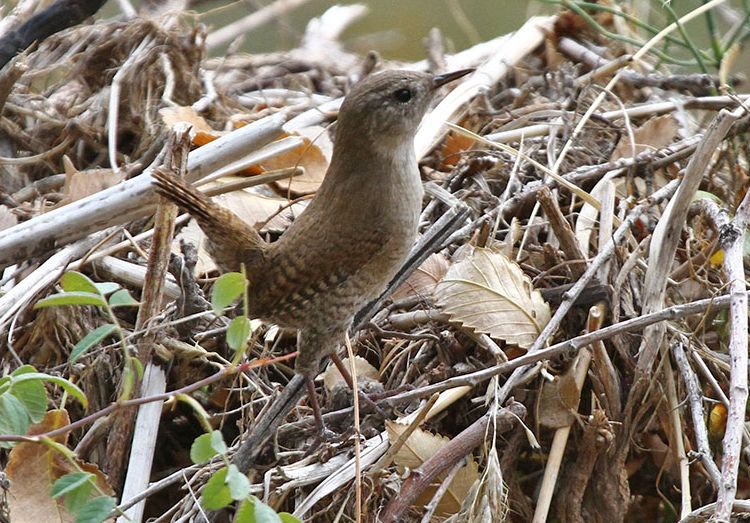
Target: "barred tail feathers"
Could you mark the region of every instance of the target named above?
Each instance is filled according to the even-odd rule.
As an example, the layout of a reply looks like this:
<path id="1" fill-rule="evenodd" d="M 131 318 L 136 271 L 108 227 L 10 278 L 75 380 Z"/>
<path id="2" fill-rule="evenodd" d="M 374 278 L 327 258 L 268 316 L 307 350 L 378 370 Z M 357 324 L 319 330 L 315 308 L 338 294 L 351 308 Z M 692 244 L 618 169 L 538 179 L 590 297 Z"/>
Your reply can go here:
<path id="1" fill-rule="evenodd" d="M 212 220 L 212 211 L 217 211 L 220 207 L 196 189 L 183 181 L 157 168 L 152 174 L 153 182 L 155 190 L 158 194 L 168 199 L 174 203 L 187 210 L 189 214 L 197 219 Z"/>
<path id="2" fill-rule="evenodd" d="M 206 247 L 211 255 L 222 269 L 237 271 L 243 262 L 249 270 L 262 261 L 268 245 L 256 230 L 231 211 L 215 203 L 209 198 L 187 183 L 157 168 L 152 174 L 154 189 L 157 193 L 188 211 L 196 220 L 207 237 Z"/>

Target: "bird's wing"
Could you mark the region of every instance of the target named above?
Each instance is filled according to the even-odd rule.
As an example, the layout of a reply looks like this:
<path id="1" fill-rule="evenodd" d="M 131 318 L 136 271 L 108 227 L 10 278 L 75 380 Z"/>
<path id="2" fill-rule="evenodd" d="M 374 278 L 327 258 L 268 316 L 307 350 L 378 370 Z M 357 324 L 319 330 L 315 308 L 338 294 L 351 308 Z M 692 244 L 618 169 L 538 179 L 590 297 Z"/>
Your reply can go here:
<path id="1" fill-rule="evenodd" d="M 383 272 L 388 273 L 395 272 L 399 267 L 391 269 L 382 265 L 390 265 L 382 259 L 389 248 L 389 235 L 379 230 L 365 230 L 350 238 L 332 238 L 328 241 L 294 242 L 279 245 L 279 249 L 271 249 L 265 274 L 257 276 L 258 282 L 251 282 L 260 316 L 268 317 L 298 311 L 303 311 L 319 298 L 325 296 L 332 300 L 337 300 L 342 307 L 356 308 L 356 304 L 370 298 L 369 294 L 378 293 L 386 282 L 381 282 Z"/>

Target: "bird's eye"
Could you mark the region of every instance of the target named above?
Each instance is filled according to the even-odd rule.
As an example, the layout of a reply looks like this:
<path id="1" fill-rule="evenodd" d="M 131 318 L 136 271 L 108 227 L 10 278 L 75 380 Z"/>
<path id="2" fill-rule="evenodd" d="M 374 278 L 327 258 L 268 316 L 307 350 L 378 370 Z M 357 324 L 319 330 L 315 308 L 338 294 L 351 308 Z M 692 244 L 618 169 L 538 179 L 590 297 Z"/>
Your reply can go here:
<path id="1" fill-rule="evenodd" d="M 393 95 L 396 100 L 401 103 L 405 103 L 411 100 L 412 96 L 411 90 L 407 88 L 403 88 L 395 91 Z"/>

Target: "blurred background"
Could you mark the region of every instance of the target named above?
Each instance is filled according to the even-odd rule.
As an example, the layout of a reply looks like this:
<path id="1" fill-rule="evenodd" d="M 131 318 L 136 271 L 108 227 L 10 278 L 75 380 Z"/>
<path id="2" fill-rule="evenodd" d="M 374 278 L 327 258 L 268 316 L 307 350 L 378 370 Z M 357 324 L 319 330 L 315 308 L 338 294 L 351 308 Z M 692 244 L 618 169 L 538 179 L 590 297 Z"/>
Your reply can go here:
<path id="1" fill-rule="evenodd" d="M 450 53 L 510 32 L 518 28 L 531 16 L 555 13 L 562 7 L 574 4 L 591 7 L 597 4 L 603 8 L 593 18 L 609 15 L 606 10 L 619 9 L 635 16 L 639 23 L 624 22 L 641 43 L 678 17 L 704 4 L 704 0 L 682 0 L 678 2 L 666 2 L 647 0 L 585 2 L 564 0 L 358 0 L 368 8 L 368 14 L 356 22 L 344 33 L 343 40 L 348 49 L 362 53 L 376 49 L 384 58 L 408 61 L 425 59 L 424 40 L 431 28 L 439 27 L 446 42 L 446 51 Z M 681 72 L 716 72 L 698 64 L 691 46 L 704 51 L 705 57 L 716 58 L 711 51 L 711 34 L 718 41 L 726 37 L 731 27 L 744 26 L 745 37 L 732 40 L 743 42 L 750 31 L 748 0 L 728 0 L 705 16 L 700 16 L 684 25 L 682 34 L 677 30 L 671 34 L 677 39 L 690 39 L 691 45 L 673 45 L 661 49 L 686 64 Z M 280 51 L 296 47 L 307 23 L 333 5 L 356 3 L 342 0 L 288 0 L 297 6 L 231 44 L 233 49 L 254 53 Z M 197 17 L 211 29 L 225 26 L 271 4 L 275 0 L 198 0 L 194 5 Z M 750 70 L 750 54 L 744 49 L 733 69 L 734 73 L 747 74 Z M 229 46 L 225 45 L 211 50 L 212 55 L 223 55 Z"/>
<path id="2" fill-rule="evenodd" d="M 432 27 L 439 27 L 447 41 L 446 51 L 460 50 L 472 45 L 515 30 L 531 15 L 554 12 L 558 6 L 531 0 L 368 0 L 362 1 L 310 0 L 247 36 L 241 45 L 242 50 L 250 52 L 272 52 L 295 47 L 308 21 L 333 5 L 359 3 L 367 6 L 370 12 L 350 28 L 344 35 L 344 41 L 350 50 L 365 52 L 376 49 L 384 58 L 412 61 L 423 59 L 425 55 L 423 41 Z M 201 19 L 208 27 L 222 27 L 266 5 L 271 4 L 272 0 L 246 0 L 231 2 L 224 0 L 214 0 L 201 3 L 195 8 L 201 12 Z M 225 49 L 218 48 L 215 54 L 221 54 Z"/>

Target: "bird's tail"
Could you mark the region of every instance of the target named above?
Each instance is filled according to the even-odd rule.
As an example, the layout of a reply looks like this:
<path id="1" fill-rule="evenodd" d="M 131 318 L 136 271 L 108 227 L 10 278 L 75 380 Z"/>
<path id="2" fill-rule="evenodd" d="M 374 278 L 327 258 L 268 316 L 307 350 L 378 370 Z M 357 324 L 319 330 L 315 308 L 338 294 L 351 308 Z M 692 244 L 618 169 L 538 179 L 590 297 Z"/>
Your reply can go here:
<path id="1" fill-rule="evenodd" d="M 155 169 L 152 174 L 154 188 L 157 193 L 188 211 L 196 220 L 207 237 L 206 248 L 220 267 L 225 270 L 238 271 L 243 262 L 248 270 L 261 262 L 265 251 L 268 245 L 256 230 L 231 211 L 215 203 L 208 197 L 189 184 L 163 170 Z"/>

